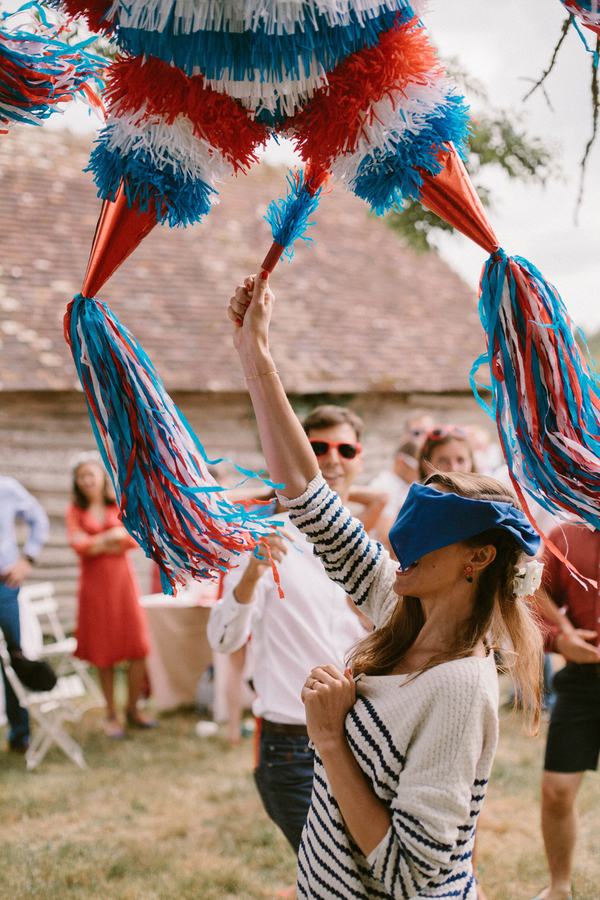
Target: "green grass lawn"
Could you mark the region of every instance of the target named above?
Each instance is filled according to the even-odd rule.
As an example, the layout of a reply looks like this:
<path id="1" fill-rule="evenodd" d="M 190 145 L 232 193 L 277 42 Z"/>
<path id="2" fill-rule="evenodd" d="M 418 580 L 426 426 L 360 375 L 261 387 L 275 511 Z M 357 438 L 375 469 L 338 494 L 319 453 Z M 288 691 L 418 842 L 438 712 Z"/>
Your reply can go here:
<path id="1" fill-rule="evenodd" d="M 232 750 L 221 736 L 201 740 L 194 734 L 195 715 L 182 713 L 161 719 L 160 729 L 149 732 L 129 732 L 122 741 L 111 741 L 102 734 L 102 711 L 89 711 L 71 731 L 82 746 L 90 768 L 81 771 L 54 747 L 36 771 L 26 772 L 23 758 L 0 752 L 0 899 L 5 900 L 213 900 L 274 898 L 278 890 L 294 881 L 295 860 L 282 836 L 264 814 L 252 780 L 252 740 Z M 523 736 L 517 720 L 504 725 L 492 780 L 481 817 L 478 840 L 479 874 L 491 900 L 529 900 L 547 881 L 539 824 L 539 788 L 544 741 Z M 587 773 L 580 795 L 581 827 L 574 883 L 574 900 L 597 900 L 600 896 L 600 778 L 597 773 Z"/>

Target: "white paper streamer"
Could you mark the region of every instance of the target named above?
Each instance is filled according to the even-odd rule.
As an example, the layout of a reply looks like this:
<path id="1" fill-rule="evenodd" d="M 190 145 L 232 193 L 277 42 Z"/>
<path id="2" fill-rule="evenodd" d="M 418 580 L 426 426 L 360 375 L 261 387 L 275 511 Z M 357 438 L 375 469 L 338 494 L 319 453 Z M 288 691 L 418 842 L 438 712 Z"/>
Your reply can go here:
<path id="1" fill-rule="evenodd" d="M 263 110 L 270 112 L 280 112 L 287 116 L 291 116 L 307 103 L 317 89 L 328 84 L 325 70 L 319 62 L 313 58 L 308 75 L 296 80 L 286 78 L 278 82 L 270 73 L 263 81 L 260 70 L 255 70 L 255 78 L 238 81 L 226 79 L 207 79 L 206 83 L 217 92 L 224 93 L 240 102 L 244 108 L 257 114 Z M 301 63 L 301 71 L 305 72 L 304 63 Z M 201 74 L 198 69 L 194 74 Z"/>
<path id="2" fill-rule="evenodd" d="M 222 31 L 226 29 L 233 33 L 264 28 L 268 34 L 282 35 L 292 33 L 298 25 L 303 31 L 307 21 L 315 22 L 314 13 L 322 14 L 331 26 L 345 26 L 351 23 L 351 16 L 354 12 L 360 24 L 387 10 L 402 10 L 410 7 L 417 16 L 422 16 L 428 5 L 427 0 L 414 0 L 409 4 L 404 0 L 314 0 L 310 4 L 302 0 L 114 0 L 108 18 L 115 18 L 124 27 L 163 32 L 172 13 L 175 33 L 187 34 L 200 30 Z"/>
<path id="3" fill-rule="evenodd" d="M 444 77 L 433 76 L 428 84 L 409 83 L 403 92 L 396 91 L 391 97 L 387 95 L 379 101 L 371 105 L 356 149 L 352 152 L 341 154 L 332 162 L 331 170 L 335 178 L 345 180 L 348 184 L 357 175 L 359 167 L 363 160 L 376 149 L 386 152 L 392 152 L 396 143 L 408 134 L 416 135 L 427 125 L 427 118 L 436 109 L 444 105 L 452 82 Z"/>
<path id="4" fill-rule="evenodd" d="M 190 119 L 183 115 L 177 116 L 172 124 L 168 124 L 162 117 L 153 116 L 141 125 L 139 121 L 139 111 L 131 116 L 126 115 L 116 119 L 111 116 L 107 123 L 108 133 L 105 141 L 108 151 L 118 150 L 123 155 L 134 155 L 144 152 L 150 155 L 155 166 L 161 170 L 170 165 L 187 180 L 201 180 L 211 187 L 217 182 L 221 182 L 235 173 L 234 166 L 223 155 L 220 151 L 195 134 Z"/>

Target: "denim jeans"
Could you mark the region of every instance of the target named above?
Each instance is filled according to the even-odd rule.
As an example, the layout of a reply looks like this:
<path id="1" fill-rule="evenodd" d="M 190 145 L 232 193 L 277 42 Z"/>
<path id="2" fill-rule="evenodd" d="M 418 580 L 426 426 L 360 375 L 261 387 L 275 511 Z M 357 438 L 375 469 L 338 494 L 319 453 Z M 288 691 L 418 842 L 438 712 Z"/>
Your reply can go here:
<path id="1" fill-rule="evenodd" d="M 27 711 L 20 707 L 14 691 L 2 668 L 2 674 L 4 681 L 6 701 L 6 713 L 10 726 L 8 738 L 11 746 L 18 747 L 28 744 L 29 740 L 29 717 Z M 16 643 L 20 644 L 20 630 L 18 596 L 18 589 L 8 587 L 0 581 L 0 627 L 6 636 L 11 637 Z"/>
<path id="2" fill-rule="evenodd" d="M 312 790 L 314 758 L 313 750 L 309 746 L 309 737 L 266 733 L 262 731 L 260 736 L 258 765 L 253 775 L 266 812 L 282 831 L 297 855 L 299 849 L 302 832 L 309 808 Z"/>

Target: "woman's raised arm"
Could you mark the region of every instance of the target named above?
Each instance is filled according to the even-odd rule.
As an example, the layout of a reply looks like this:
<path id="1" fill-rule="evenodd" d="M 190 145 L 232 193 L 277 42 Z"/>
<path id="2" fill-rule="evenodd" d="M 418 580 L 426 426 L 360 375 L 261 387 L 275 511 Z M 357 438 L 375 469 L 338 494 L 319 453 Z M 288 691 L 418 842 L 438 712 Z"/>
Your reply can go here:
<path id="1" fill-rule="evenodd" d="M 255 412 L 264 455 L 271 479 L 286 486 L 280 493 L 291 499 L 302 495 L 319 470 L 315 456 L 307 437 L 286 396 L 269 349 L 269 326 L 275 298 L 268 285 L 267 272 L 260 275 L 248 277 L 243 286 L 238 286 L 229 304 L 228 315 L 234 325 L 234 345 L 238 353 Z"/>

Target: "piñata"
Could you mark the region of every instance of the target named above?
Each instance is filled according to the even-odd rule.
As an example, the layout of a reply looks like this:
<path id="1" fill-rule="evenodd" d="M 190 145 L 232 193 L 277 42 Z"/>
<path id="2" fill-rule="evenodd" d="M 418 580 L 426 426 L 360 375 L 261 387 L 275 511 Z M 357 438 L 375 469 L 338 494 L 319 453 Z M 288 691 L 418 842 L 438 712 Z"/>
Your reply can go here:
<path id="1" fill-rule="evenodd" d="M 290 179 L 287 199 L 271 204 L 267 216 L 273 229 L 273 245 L 262 266 L 269 271 L 303 233 L 328 179 L 340 180 L 380 215 L 407 198 L 418 199 L 491 253 L 482 281 L 481 315 L 488 339 L 488 360 L 492 373 L 493 408 L 515 485 L 553 511 L 568 512 L 600 528 L 596 498 L 600 489 L 599 396 L 594 376 L 587 370 L 570 335 L 570 320 L 556 293 L 527 261 L 507 257 L 499 246 L 463 165 L 469 111 L 438 60 L 419 17 L 424 3 L 401 0 L 99 0 L 55 0 L 68 14 L 85 14 L 90 25 L 112 37 L 122 52 L 111 67 L 105 96 L 109 117 L 89 163 L 104 204 L 81 296 L 74 300 L 66 325 L 101 446 L 119 492 L 126 525 L 156 559 L 168 581 L 199 570 L 186 557 L 197 552 L 198 535 L 190 544 L 189 525 L 197 516 L 210 535 L 207 517 L 224 515 L 212 505 L 198 511 L 194 499 L 211 496 L 215 488 L 201 462 L 203 452 L 172 405 L 143 352 L 93 295 L 158 221 L 181 226 L 201 220 L 216 200 L 219 180 L 247 170 L 271 134 L 292 138 L 306 166 Z M 203 556 L 206 572 L 227 564 L 219 547 L 239 548 L 224 537 L 211 543 Z M 186 548 L 174 565 L 161 530 L 168 529 L 171 543 Z M 238 534 L 227 509 L 227 528 Z"/>

